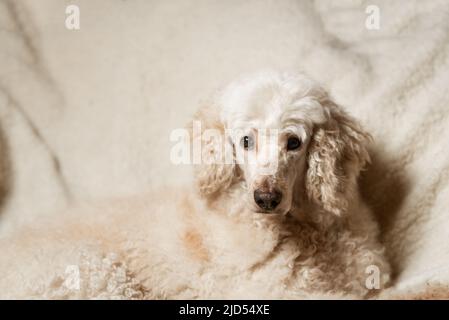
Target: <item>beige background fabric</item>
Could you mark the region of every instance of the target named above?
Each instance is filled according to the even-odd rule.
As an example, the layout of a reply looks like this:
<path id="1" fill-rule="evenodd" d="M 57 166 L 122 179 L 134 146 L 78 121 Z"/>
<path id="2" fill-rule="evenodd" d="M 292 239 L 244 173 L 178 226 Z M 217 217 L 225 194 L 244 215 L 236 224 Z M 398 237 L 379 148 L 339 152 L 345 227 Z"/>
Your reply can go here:
<path id="1" fill-rule="evenodd" d="M 54 0 L 0 0 L 0 236 L 4 236 L 44 215 L 63 214 L 63 208 L 85 200 L 143 193 L 153 187 L 190 183 L 189 167 L 170 164 L 170 131 L 186 125 L 201 100 L 206 98 L 218 87 L 241 74 L 268 69 L 302 70 L 325 85 L 337 101 L 361 121 L 375 138 L 371 151 L 373 162 L 361 179 L 363 194 L 377 215 L 382 226 L 382 239 L 386 244 L 397 276 L 396 289 L 411 287 L 430 281 L 446 283 L 449 278 L 449 106 L 449 2 L 444 0 L 345 1 L 193 0 L 166 1 Z M 81 30 L 71 31 L 65 28 L 65 9 L 71 3 L 80 7 Z M 365 26 L 366 6 L 375 3 L 380 9 L 380 30 L 368 30 Z"/>

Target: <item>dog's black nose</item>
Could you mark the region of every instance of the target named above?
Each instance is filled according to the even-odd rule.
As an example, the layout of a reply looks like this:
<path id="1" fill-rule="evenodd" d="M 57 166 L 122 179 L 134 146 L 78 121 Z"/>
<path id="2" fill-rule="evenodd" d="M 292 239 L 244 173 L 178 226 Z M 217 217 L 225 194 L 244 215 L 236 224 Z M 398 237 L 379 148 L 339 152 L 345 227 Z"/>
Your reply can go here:
<path id="1" fill-rule="evenodd" d="M 270 192 L 263 191 L 259 189 L 258 189 L 254 191 L 254 199 L 258 206 L 263 209 L 268 211 L 272 211 L 273 210 L 278 206 L 282 199 L 282 193 L 276 190 L 274 190 Z"/>

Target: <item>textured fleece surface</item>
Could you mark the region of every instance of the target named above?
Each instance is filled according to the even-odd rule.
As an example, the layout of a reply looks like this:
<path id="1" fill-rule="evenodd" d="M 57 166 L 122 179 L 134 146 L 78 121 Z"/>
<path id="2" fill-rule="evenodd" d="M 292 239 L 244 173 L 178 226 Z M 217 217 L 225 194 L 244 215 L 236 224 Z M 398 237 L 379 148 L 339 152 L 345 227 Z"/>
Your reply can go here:
<path id="1" fill-rule="evenodd" d="M 241 74 L 266 69 L 302 70 L 325 85 L 337 101 L 362 122 L 375 138 L 371 151 L 373 162 L 361 180 L 363 195 L 379 218 L 385 243 L 396 274 L 394 288 L 399 292 L 420 288 L 425 283 L 447 284 L 449 280 L 449 155 L 447 151 L 449 132 L 449 2 L 444 0 L 414 1 L 326 1 L 250 1 L 188 0 L 176 1 L 0 0 L 0 236 L 5 236 L 23 225 L 84 200 L 138 194 L 157 186 L 189 184 L 190 168 L 170 164 L 170 131 L 186 124 L 202 99 L 219 86 Z M 65 28 L 65 6 L 76 3 L 81 9 L 81 30 L 71 32 Z M 379 5 L 381 19 L 380 30 L 366 30 L 367 4 Z"/>

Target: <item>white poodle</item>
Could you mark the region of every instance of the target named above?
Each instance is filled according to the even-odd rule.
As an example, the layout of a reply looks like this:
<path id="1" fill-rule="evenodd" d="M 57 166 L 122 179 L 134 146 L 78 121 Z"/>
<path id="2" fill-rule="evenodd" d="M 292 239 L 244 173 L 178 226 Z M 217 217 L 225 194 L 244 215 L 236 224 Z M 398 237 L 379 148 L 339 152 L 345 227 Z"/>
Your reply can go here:
<path id="1" fill-rule="evenodd" d="M 211 103 L 197 113 L 191 129 L 193 151 L 201 150 L 200 163 L 195 165 L 196 190 L 163 190 L 133 199 L 111 200 L 106 203 L 80 207 L 56 220 L 40 221 L 39 225 L 23 229 L 15 236 L 1 241 L 0 280 L 0 298 L 245 298 L 367 297 L 379 292 L 389 281 L 389 267 L 378 239 L 378 228 L 370 212 L 359 196 L 357 181 L 360 171 L 370 159 L 366 148 L 369 137 L 353 119 L 331 100 L 323 88 L 302 75 L 278 73 L 264 73 L 238 80 L 216 94 Z"/>

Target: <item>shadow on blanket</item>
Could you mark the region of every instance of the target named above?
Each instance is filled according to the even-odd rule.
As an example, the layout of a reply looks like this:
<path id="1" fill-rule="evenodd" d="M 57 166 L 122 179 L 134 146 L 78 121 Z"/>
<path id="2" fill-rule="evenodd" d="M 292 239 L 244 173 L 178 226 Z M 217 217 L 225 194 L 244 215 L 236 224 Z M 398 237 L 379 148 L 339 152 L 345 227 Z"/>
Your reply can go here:
<path id="1" fill-rule="evenodd" d="M 12 180 L 12 174 L 10 157 L 9 146 L 6 136 L 4 133 L 2 126 L 0 126 L 0 214 L 2 213 L 2 209 L 7 201 L 11 188 Z"/>
<path id="2" fill-rule="evenodd" d="M 362 173 L 360 180 L 361 190 L 362 196 L 366 202 L 372 209 L 380 225 L 380 239 L 384 244 L 386 248 L 386 253 L 390 261 L 392 268 L 392 280 L 394 285 L 395 280 L 399 274 L 399 264 L 393 251 L 390 243 L 386 239 L 386 234 L 393 229 L 395 220 L 398 212 L 400 211 L 404 201 L 410 189 L 410 180 L 407 172 L 404 167 L 398 168 L 390 158 L 375 147 L 370 150 L 371 162 L 366 171 Z"/>

